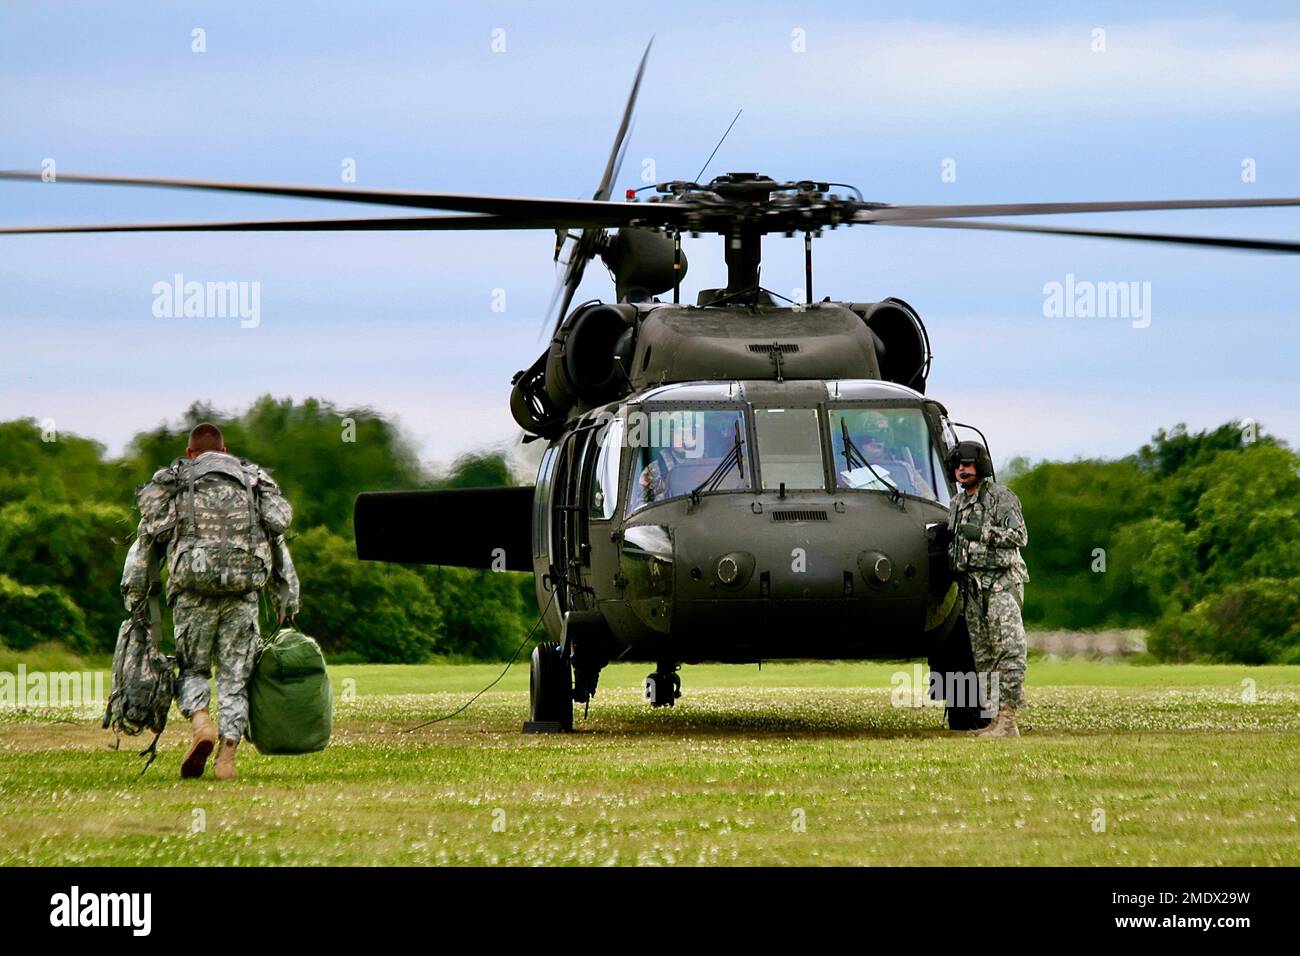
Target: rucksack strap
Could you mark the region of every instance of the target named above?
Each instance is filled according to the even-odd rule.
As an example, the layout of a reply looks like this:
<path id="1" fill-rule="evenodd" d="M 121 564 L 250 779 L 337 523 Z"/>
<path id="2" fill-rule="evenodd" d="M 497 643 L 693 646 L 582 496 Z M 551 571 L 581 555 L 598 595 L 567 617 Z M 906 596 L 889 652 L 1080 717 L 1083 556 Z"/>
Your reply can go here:
<path id="1" fill-rule="evenodd" d="M 241 477 L 248 504 L 249 519 L 248 538 L 248 549 L 251 553 L 256 548 L 256 532 L 258 522 L 255 495 L 247 469 L 241 468 Z"/>
<path id="2" fill-rule="evenodd" d="M 289 583 L 282 578 L 276 577 L 276 587 L 278 599 L 276 609 L 277 627 L 282 627 L 287 619 L 292 621 L 292 616 L 286 614 L 287 604 L 290 592 Z"/>
<path id="3" fill-rule="evenodd" d="M 189 529 L 188 534 L 191 536 L 197 536 L 197 522 L 195 510 L 195 480 L 194 469 L 192 461 L 186 469 L 188 484 L 187 506 L 189 521 Z"/>
<path id="4" fill-rule="evenodd" d="M 154 736 L 149 746 L 143 750 L 139 752 L 139 756 L 147 756 L 148 759 L 140 771 L 141 777 L 157 757 L 157 744 L 161 736 L 162 731 L 158 731 Z"/>
<path id="5" fill-rule="evenodd" d="M 162 618 L 160 604 L 158 595 L 154 593 L 153 586 L 155 582 L 161 584 L 157 547 L 151 544 L 148 552 L 146 569 L 147 579 L 147 589 L 150 619 L 149 623 L 151 639 L 155 648 L 160 647 L 163 635 L 162 630 Z"/>

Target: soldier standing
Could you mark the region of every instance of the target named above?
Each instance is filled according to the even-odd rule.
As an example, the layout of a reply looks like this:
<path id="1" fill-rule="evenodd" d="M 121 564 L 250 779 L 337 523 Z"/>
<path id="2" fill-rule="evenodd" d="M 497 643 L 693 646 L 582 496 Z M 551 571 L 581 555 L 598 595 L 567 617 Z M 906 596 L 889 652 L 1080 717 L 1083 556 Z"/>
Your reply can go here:
<path id="1" fill-rule="evenodd" d="M 298 581 L 283 535 L 293 517 L 291 507 L 269 475 L 255 464 L 228 454 L 219 428 L 204 422 L 191 430 L 185 458 L 178 458 L 136 491 L 141 518 L 136 538 L 127 556 L 121 585 L 128 610 L 142 617 L 151 595 L 159 589 L 157 568 L 164 559 L 168 570 L 168 602 L 173 609 L 178 669 L 176 696 L 179 709 L 192 723 L 194 737 L 181 763 L 181 777 L 201 777 L 208 757 L 221 738 L 213 775 L 220 780 L 235 780 L 235 750 L 248 725 L 248 684 L 252 674 L 259 637 L 258 592 L 269 583 L 275 584 L 272 594 L 278 620 L 292 619 L 299 607 Z M 209 713 L 211 666 L 216 654 L 219 727 L 214 726 Z"/>
<path id="2" fill-rule="evenodd" d="M 976 736 L 993 737 L 1019 737 L 1015 711 L 1023 705 L 1023 680 L 1026 667 L 1027 648 L 1021 612 L 1028 572 L 1019 550 L 1029 540 L 1018 497 L 1007 487 L 993 481 L 991 461 L 987 449 L 978 442 L 962 441 L 951 452 L 948 463 L 963 493 L 956 495 L 950 506 L 950 560 L 962 586 L 965 616 L 979 678 L 989 681 L 991 701 L 998 703 L 995 719 Z"/>

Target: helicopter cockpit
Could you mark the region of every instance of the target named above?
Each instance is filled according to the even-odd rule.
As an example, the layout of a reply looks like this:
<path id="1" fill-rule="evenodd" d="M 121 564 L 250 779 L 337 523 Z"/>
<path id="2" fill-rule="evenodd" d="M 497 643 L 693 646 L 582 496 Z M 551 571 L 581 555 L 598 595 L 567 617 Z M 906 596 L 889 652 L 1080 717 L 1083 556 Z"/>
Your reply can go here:
<path id="1" fill-rule="evenodd" d="M 619 453 L 632 456 L 623 495 L 625 516 L 659 502 L 722 492 L 871 491 L 919 497 L 946 506 L 951 498 L 939 448 L 922 407 L 923 397 L 908 389 L 865 382 L 866 392 L 847 382 L 817 383 L 819 395 L 779 405 L 752 395 L 742 382 L 670 384 L 648 392 L 625 415 L 611 422 L 595 481 L 603 506 L 612 515 Z"/>

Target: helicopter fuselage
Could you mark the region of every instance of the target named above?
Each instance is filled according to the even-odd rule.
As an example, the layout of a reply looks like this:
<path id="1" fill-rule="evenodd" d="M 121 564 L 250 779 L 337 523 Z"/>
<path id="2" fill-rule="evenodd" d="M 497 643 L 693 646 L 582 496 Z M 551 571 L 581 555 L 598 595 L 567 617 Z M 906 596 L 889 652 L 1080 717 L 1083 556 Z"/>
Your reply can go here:
<path id="1" fill-rule="evenodd" d="M 952 488 L 942 466 L 945 422 L 943 408 L 911 389 L 878 380 L 729 380 L 664 386 L 587 412 L 546 449 L 535 485 L 533 555 L 538 601 L 553 639 L 573 643 L 575 666 L 581 672 L 584 659 L 676 662 L 915 657 L 924 655 L 954 622 L 956 595 L 936 529 L 946 525 Z M 844 422 L 866 416 L 912 430 L 911 463 L 882 458 L 876 471 L 845 460 Z M 644 500 L 645 472 L 655 469 L 675 427 L 685 431 L 698 458 L 677 449 L 675 469 L 687 475 L 656 500 Z M 709 448 L 709 426 L 730 425 L 740 447 L 725 488 L 697 491 L 717 469 L 725 444 Z"/>

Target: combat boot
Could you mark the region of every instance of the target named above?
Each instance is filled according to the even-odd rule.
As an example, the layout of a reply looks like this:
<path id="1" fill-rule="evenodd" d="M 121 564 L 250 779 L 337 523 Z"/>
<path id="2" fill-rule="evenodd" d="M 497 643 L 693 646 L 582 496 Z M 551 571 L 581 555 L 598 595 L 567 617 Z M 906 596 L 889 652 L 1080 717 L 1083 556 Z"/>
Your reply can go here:
<path id="1" fill-rule="evenodd" d="M 191 744 L 183 758 L 180 771 L 182 778 L 197 778 L 202 776 L 208 758 L 217 742 L 217 730 L 210 717 L 208 710 L 200 709 L 193 712 L 191 716 L 193 735 Z"/>
<path id="2" fill-rule="evenodd" d="M 1018 737 L 1020 734 L 1017 726 L 1015 709 L 1003 703 L 999 708 L 998 714 L 992 722 L 984 729 L 975 733 L 975 736 L 989 738 L 999 738 Z"/>
<path id="3" fill-rule="evenodd" d="M 222 738 L 219 751 L 214 766 L 214 777 L 219 780 L 237 780 L 237 773 L 235 767 L 235 751 L 240 741 Z"/>

